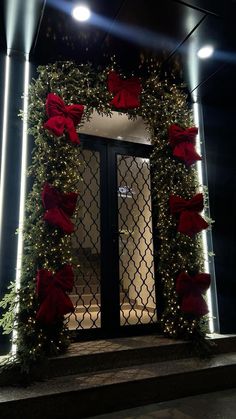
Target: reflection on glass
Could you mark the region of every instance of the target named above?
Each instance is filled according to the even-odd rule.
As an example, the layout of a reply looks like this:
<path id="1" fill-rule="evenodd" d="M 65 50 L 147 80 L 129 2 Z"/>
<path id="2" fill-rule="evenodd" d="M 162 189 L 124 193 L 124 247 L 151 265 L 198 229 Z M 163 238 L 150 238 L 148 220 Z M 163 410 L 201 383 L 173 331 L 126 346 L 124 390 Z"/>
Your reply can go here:
<path id="1" fill-rule="evenodd" d="M 151 323 L 157 321 L 156 310 L 154 271 L 153 248 L 152 222 L 151 199 L 150 174 L 150 164 L 149 159 L 145 159 L 138 157 L 118 155 L 117 160 L 118 184 L 118 214 L 119 236 L 119 259 L 120 281 L 120 321 L 121 325 L 127 325 Z"/>

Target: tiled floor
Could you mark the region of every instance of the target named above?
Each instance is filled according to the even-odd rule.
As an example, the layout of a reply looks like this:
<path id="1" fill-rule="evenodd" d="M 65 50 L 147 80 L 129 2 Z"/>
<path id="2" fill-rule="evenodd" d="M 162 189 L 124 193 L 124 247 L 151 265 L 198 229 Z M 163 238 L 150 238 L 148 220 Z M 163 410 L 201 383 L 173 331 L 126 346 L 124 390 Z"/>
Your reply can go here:
<path id="1" fill-rule="evenodd" d="M 190 397 L 175 400 L 168 402 L 159 403 L 112 413 L 90 417 L 94 419 L 236 419 L 236 389 L 229 390 Z"/>

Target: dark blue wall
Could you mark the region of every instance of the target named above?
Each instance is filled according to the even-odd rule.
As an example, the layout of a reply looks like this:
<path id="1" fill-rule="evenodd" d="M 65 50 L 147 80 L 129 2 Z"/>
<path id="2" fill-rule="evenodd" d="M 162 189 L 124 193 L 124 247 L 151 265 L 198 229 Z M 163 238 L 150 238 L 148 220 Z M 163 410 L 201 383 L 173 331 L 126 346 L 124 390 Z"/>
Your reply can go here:
<path id="1" fill-rule="evenodd" d="M 220 328 L 221 333 L 236 333 L 236 276 L 235 272 L 236 254 L 236 141 L 235 126 L 236 110 L 230 107 L 208 105 L 203 107 L 205 131 L 205 138 L 207 161 L 211 215 L 215 222 L 213 226 L 213 241 L 215 256 L 215 264 L 217 287 Z"/>

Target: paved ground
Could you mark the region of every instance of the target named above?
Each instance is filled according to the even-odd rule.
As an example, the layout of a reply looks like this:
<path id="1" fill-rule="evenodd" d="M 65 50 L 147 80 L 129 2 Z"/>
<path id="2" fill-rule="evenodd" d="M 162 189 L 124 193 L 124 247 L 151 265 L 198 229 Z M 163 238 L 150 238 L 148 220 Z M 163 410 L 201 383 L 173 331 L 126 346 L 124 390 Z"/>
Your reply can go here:
<path id="1" fill-rule="evenodd" d="M 175 400 L 168 402 L 164 402 L 131 409 L 125 410 L 104 415 L 94 416 L 93 419 L 151 419 L 231 419 L 236 419 L 236 389 L 229 390 L 190 397 Z"/>

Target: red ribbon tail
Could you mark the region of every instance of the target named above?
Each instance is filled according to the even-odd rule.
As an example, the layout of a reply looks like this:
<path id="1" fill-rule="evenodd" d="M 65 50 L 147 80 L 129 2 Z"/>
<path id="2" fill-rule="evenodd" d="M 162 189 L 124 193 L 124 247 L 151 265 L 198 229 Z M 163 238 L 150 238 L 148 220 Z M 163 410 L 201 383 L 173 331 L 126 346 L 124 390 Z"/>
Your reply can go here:
<path id="1" fill-rule="evenodd" d="M 50 224 L 59 227 L 63 232 L 67 234 L 71 234 L 74 230 L 74 226 L 70 219 L 64 212 L 62 209 L 56 207 L 51 209 L 47 210 L 44 215 L 44 220 Z"/>
<path id="2" fill-rule="evenodd" d="M 198 233 L 204 229 L 208 228 L 208 224 L 201 216 L 201 215 L 194 211 L 182 211 L 181 213 L 177 230 L 181 233 L 187 235 L 191 237 Z"/>
<path id="3" fill-rule="evenodd" d="M 121 93 L 122 92 L 118 92 L 111 101 L 110 103 L 116 108 L 119 109 L 125 108 L 125 102 L 123 97 Z"/>
<path id="4" fill-rule="evenodd" d="M 188 295 L 186 295 L 183 299 L 180 307 L 182 312 L 195 315 L 196 316 L 202 316 L 206 315 L 209 311 L 206 303 L 204 299 L 200 293 L 191 293 Z"/>
<path id="5" fill-rule="evenodd" d="M 173 151 L 173 155 L 183 161 L 189 166 L 195 163 L 196 161 L 201 160 L 201 156 L 197 153 L 193 144 L 192 143 L 184 142 L 177 145 L 176 146 Z"/>
<path id="6" fill-rule="evenodd" d="M 138 96 L 124 89 L 122 89 L 115 95 L 111 102 L 111 106 L 112 105 L 118 109 L 132 109 L 136 108 L 140 106 L 140 101 Z"/>
<path id="7" fill-rule="evenodd" d="M 50 118 L 43 124 L 44 128 L 51 132 L 56 136 L 59 137 L 63 135 L 65 124 L 65 118 L 62 116 L 55 116 Z"/>
<path id="8" fill-rule="evenodd" d="M 54 323 L 54 322 L 57 317 L 55 301 L 55 299 L 50 291 L 44 300 L 40 305 L 40 306 L 36 315 L 36 319 L 40 322 L 46 325 L 50 325 Z"/>
<path id="9" fill-rule="evenodd" d="M 59 312 L 61 316 L 63 316 L 69 313 L 73 313 L 75 309 L 73 304 L 70 298 L 67 294 L 63 293 L 63 301 L 61 298 L 61 304 L 59 308 Z"/>
<path id="10" fill-rule="evenodd" d="M 40 306 L 36 316 L 37 320 L 46 325 L 51 325 L 57 321 L 62 319 L 64 315 L 74 312 L 74 307 L 68 295 L 62 290 L 56 287 L 52 287 L 49 292 L 47 296 Z"/>
<path id="11" fill-rule="evenodd" d="M 73 122 L 71 118 L 66 118 L 66 125 L 65 123 L 67 133 L 68 133 L 69 138 L 71 142 L 79 145 L 80 143 L 80 141 L 77 133 Z"/>

